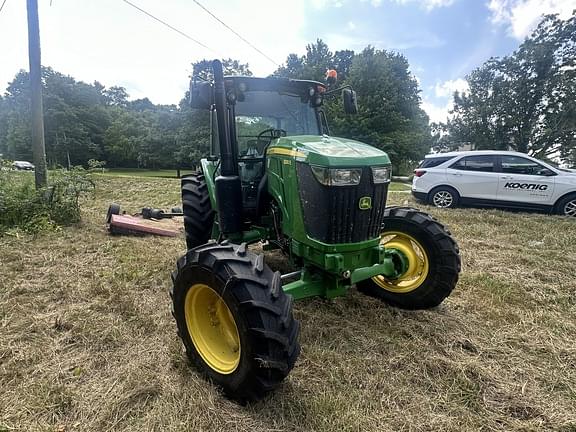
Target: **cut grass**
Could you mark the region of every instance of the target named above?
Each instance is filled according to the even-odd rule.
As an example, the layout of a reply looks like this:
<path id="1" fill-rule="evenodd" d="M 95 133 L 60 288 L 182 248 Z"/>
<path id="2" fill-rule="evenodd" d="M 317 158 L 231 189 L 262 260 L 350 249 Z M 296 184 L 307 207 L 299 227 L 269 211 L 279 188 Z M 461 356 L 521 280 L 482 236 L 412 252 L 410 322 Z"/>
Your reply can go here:
<path id="1" fill-rule="evenodd" d="M 38 237 L 0 237 L 0 430 L 51 431 L 149 431 L 188 430 L 211 431 L 381 431 L 576 430 L 576 285 L 574 281 L 576 221 L 551 216 L 472 209 L 441 210 L 425 208 L 450 228 L 462 249 L 463 271 L 457 289 L 438 309 L 428 311 L 410 312 L 393 309 L 352 289 L 348 296 L 331 301 L 312 299 L 295 303 L 295 313 L 302 325 L 302 353 L 295 368 L 279 391 L 260 403 L 243 407 L 227 400 L 188 365 L 176 333 L 167 292 L 174 263 L 186 246 L 181 238 L 110 237 L 102 224 L 107 206 L 113 200 L 131 212 L 145 206 L 169 208 L 179 204 L 179 182 L 175 179 L 119 178 L 98 175 L 96 195 L 84 201 L 82 224 Z M 417 206 L 406 193 L 391 193 L 391 203 Z M 276 253 L 266 258 L 274 268 L 289 269 L 286 260 Z"/>

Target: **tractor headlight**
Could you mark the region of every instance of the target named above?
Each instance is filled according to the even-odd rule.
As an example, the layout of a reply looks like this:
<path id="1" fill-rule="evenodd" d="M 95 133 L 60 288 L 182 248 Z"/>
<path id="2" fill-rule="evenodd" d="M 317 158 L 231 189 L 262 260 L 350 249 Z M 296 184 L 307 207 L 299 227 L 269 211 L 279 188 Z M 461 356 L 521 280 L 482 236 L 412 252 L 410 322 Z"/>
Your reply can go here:
<path id="1" fill-rule="evenodd" d="M 323 167 L 318 167 L 312 166 L 311 168 L 317 180 L 322 184 L 328 186 L 343 186 L 358 185 L 360 182 L 362 169 L 349 169 L 335 168 L 331 169 Z"/>
<path id="2" fill-rule="evenodd" d="M 391 181 L 391 174 L 392 172 L 391 167 L 387 166 L 389 167 L 372 167 L 373 181 L 375 184 L 388 183 Z"/>

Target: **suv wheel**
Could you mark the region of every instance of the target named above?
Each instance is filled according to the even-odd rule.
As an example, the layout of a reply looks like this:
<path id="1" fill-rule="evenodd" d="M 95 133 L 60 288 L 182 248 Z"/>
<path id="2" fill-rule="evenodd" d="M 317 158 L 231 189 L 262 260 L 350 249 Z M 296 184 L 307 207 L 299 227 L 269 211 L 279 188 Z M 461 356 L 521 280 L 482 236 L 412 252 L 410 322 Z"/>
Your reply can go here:
<path id="1" fill-rule="evenodd" d="M 459 197 L 458 193 L 452 188 L 448 187 L 438 187 L 431 191 L 429 198 L 429 203 L 439 208 L 453 208 L 458 205 Z"/>
<path id="2" fill-rule="evenodd" d="M 576 195 L 570 195 L 560 200 L 556 206 L 556 212 L 561 215 L 569 217 L 576 217 Z"/>

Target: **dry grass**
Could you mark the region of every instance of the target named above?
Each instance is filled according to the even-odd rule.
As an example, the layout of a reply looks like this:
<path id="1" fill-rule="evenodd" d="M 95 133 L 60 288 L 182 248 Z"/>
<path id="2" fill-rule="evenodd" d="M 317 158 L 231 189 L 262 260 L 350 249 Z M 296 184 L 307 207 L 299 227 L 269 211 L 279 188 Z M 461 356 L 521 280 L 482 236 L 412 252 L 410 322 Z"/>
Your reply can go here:
<path id="1" fill-rule="evenodd" d="M 96 196 L 85 200 L 83 225 L 41 237 L 0 238 L 0 431 L 106 431 L 192 430 L 207 431 L 418 431 L 537 430 L 576 431 L 576 251 L 576 223 L 556 217 L 487 210 L 428 210 L 449 226 L 463 250 L 463 272 L 457 290 L 438 310 L 407 312 L 388 307 L 353 290 L 347 297 L 331 301 L 316 299 L 297 302 L 295 312 L 302 324 L 302 355 L 282 389 L 261 403 L 243 408 L 225 399 L 188 366 L 175 333 L 167 292 L 174 261 L 184 250 L 183 239 L 109 237 L 101 224 L 108 202 L 116 200 L 132 211 L 146 205 L 167 206 L 179 204 L 177 179 L 124 179 L 101 177 Z M 269 262 L 279 267 L 287 264 L 275 255 Z M 409 197 L 399 193 L 390 198 L 397 203 Z"/>

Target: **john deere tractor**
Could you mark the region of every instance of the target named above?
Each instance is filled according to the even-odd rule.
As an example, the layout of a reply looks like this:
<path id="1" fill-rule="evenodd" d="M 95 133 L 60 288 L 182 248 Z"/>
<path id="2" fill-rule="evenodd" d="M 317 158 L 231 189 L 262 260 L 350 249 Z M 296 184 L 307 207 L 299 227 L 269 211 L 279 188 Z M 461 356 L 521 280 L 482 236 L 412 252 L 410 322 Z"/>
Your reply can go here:
<path id="1" fill-rule="evenodd" d="M 427 214 L 412 208 L 385 206 L 391 177 L 391 162 L 385 152 L 357 141 L 330 136 L 323 108 L 325 98 L 341 93 L 346 114 L 357 112 L 356 93 L 349 87 L 335 88 L 333 73 L 329 76 L 331 84 L 305 80 L 224 76 L 221 61 L 212 62 L 213 82 L 192 80 L 190 91 L 191 107 L 210 111 L 211 156 L 201 161 L 201 172 L 182 179 L 182 199 L 188 252 L 179 259 L 173 277 L 172 301 L 178 331 L 190 360 L 231 398 L 246 401 L 259 399 L 279 385 L 292 369 L 299 354 L 299 323 L 293 316 L 293 301 L 317 295 L 329 299 L 345 294 L 354 284 L 360 292 L 401 308 L 422 309 L 437 306 L 449 295 L 457 283 L 460 267 L 459 249 L 445 227 Z M 264 251 L 280 249 L 298 270 L 283 274 L 268 267 L 263 254 L 257 254 L 248 246 L 258 242 Z"/>

